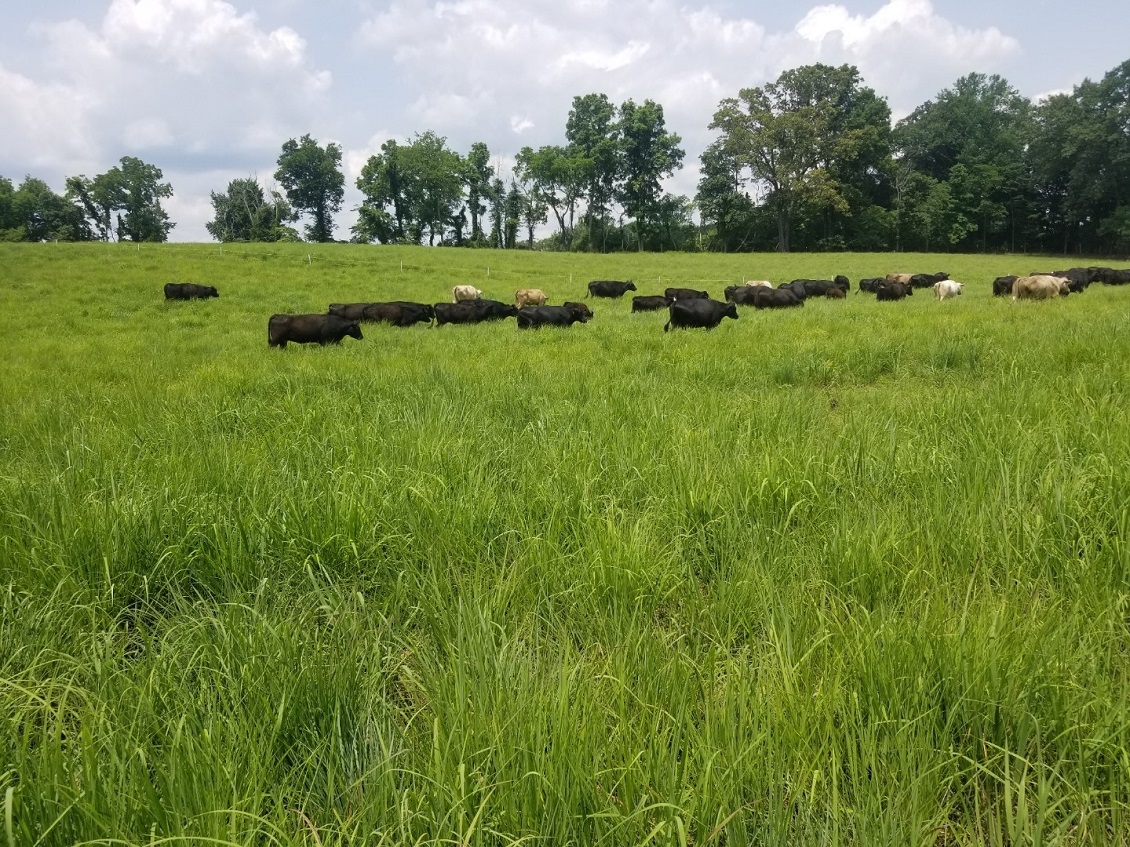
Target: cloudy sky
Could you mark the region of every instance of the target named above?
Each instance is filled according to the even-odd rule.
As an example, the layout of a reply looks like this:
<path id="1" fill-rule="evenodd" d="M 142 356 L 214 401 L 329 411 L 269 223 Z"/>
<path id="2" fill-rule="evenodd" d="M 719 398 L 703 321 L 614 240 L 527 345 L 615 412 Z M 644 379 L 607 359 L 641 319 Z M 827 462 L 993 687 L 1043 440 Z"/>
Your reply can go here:
<path id="1" fill-rule="evenodd" d="M 698 155 L 713 137 L 707 126 L 720 99 L 772 80 L 783 70 L 807 63 L 853 64 L 900 118 L 969 71 L 1002 74 L 1025 95 L 1035 97 L 1099 77 L 1128 57 L 1123 35 L 1130 17 L 1116 0 L 1075 0 L 1069 5 L 1011 0 L 847 0 L 827 5 L 699 0 L 401 0 L 56 0 L 7 5 L 0 34 L 0 174 L 18 183 L 30 173 L 62 192 L 67 175 L 103 173 L 128 154 L 160 167 L 175 191 L 166 206 L 176 224 L 172 241 L 209 241 L 210 190 L 224 191 L 230 179 L 252 175 L 270 184 L 282 143 L 305 134 L 343 146 L 347 193 L 335 235 L 347 239 L 360 196 L 353 183 L 366 159 L 388 138 L 406 139 L 429 128 L 446 137 L 451 148 L 465 154 L 474 141 L 485 141 L 504 170 L 521 146 L 560 143 L 573 96 L 602 91 L 616 103 L 651 98 L 663 105 L 669 130 L 682 135 L 687 165 L 668 187 L 693 195 Z"/>

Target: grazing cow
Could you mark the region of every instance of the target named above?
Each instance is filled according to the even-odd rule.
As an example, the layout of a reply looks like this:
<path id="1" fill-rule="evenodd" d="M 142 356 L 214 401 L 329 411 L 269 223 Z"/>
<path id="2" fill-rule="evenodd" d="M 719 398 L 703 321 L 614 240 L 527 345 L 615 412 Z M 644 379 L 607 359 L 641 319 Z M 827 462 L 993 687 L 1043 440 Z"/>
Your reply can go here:
<path id="1" fill-rule="evenodd" d="M 669 320 L 664 327 L 664 332 L 668 332 L 672 326 L 685 329 L 690 327 L 711 329 L 719 325 L 724 317 L 739 318 L 735 303 L 725 303 L 711 299 L 693 298 L 688 300 L 676 301 L 669 308 Z"/>
<path id="2" fill-rule="evenodd" d="M 487 299 L 479 299 L 471 302 L 478 314 L 481 321 L 491 321 L 504 319 L 510 317 L 515 317 L 518 313 L 518 309 L 514 306 L 499 301 Z"/>
<path id="3" fill-rule="evenodd" d="M 339 303 L 331 303 L 328 307 L 328 313 L 348 320 L 359 321 L 363 320 L 363 315 L 366 308 L 374 304 L 370 303 L 351 303 L 347 304 Z"/>
<path id="4" fill-rule="evenodd" d="M 1067 296 L 1070 292 L 1069 281 L 1064 278 L 1048 275 L 1031 275 L 1018 278 L 1013 285 L 1012 296 L 1013 301 L 1021 299 L 1050 299 L 1060 296 Z"/>
<path id="5" fill-rule="evenodd" d="M 528 305 L 540 306 L 545 305 L 547 298 L 546 294 L 541 289 L 521 289 L 515 292 L 515 299 L 516 307 L 520 309 Z"/>
<path id="6" fill-rule="evenodd" d="M 948 273 L 944 272 L 939 272 L 932 274 L 923 274 L 891 273 L 887 274 L 885 278 L 887 282 L 894 282 L 911 285 L 918 288 L 931 287 L 935 282 L 948 279 Z"/>
<path id="7" fill-rule="evenodd" d="M 1112 268 L 1101 267 L 1103 268 L 1094 268 L 1094 281 L 1098 281 L 1105 285 L 1116 286 L 1130 284 L 1130 269 L 1117 270 Z"/>
<path id="8" fill-rule="evenodd" d="M 789 290 L 802 302 L 809 296 L 803 281 L 794 281 L 789 283 L 783 283 L 779 285 L 776 290 Z"/>
<path id="9" fill-rule="evenodd" d="M 562 306 L 571 309 L 582 316 L 584 322 L 586 322 L 594 317 L 594 313 L 592 311 L 586 304 L 573 301 L 565 301 Z"/>
<path id="10" fill-rule="evenodd" d="M 636 296 L 632 298 L 632 312 L 655 311 L 669 307 L 671 303 L 669 299 L 663 296 L 653 295 L 646 296 Z"/>
<path id="11" fill-rule="evenodd" d="M 588 283 L 588 293 L 585 298 L 591 297 L 620 298 L 628 291 L 637 291 L 636 287 L 632 281 L 595 280 Z"/>
<path id="12" fill-rule="evenodd" d="M 709 299 L 708 292 L 686 288 L 676 287 L 669 287 L 665 289 L 664 296 L 671 300 L 705 299 Z"/>
<path id="13" fill-rule="evenodd" d="M 833 281 L 837 286 L 844 288 L 845 293 L 850 291 L 850 281 L 845 275 L 836 275 Z"/>
<path id="14" fill-rule="evenodd" d="M 431 323 L 435 315 L 434 307 L 430 305 L 406 301 L 396 301 L 392 302 L 381 302 L 369 304 L 362 312 L 361 320 L 388 323 L 398 327 L 405 327 L 420 323 Z"/>
<path id="15" fill-rule="evenodd" d="M 1015 275 L 998 276 L 994 281 L 992 291 L 995 297 L 1010 295 L 1012 292 L 1013 286 L 1018 277 Z"/>
<path id="16" fill-rule="evenodd" d="M 471 285 L 458 285 L 453 287 L 452 291 L 453 295 L 453 303 L 481 299 L 483 293 L 478 289 Z"/>
<path id="17" fill-rule="evenodd" d="M 797 283 L 803 285 L 807 296 L 813 297 L 818 296 L 825 296 L 830 288 L 837 287 L 842 289 L 846 292 L 850 284 L 846 278 L 840 277 L 841 282 L 834 280 L 793 280 L 794 288 Z"/>
<path id="18" fill-rule="evenodd" d="M 959 296 L 963 293 L 964 284 L 951 280 L 942 280 L 934 283 L 935 298 L 938 300 L 944 300 Z"/>
<path id="19" fill-rule="evenodd" d="M 591 315 L 590 311 L 581 304 L 572 303 L 561 306 L 530 306 L 519 310 L 517 317 L 517 324 L 519 329 L 539 328 L 545 325 L 563 327 L 567 327 L 577 322 L 586 323 Z M 579 310 L 576 306 L 583 306 Z"/>
<path id="20" fill-rule="evenodd" d="M 885 278 L 865 278 L 860 280 L 858 290 L 860 292 L 876 293 L 880 285 L 886 281 Z"/>
<path id="21" fill-rule="evenodd" d="M 753 305 L 758 309 L 771 309 L 796 307 L 804 305 L 804 299 L 798 296 L 796 292 L 796 287 L 788 288 L 783 287 L 776 289 L 753 289 Z"/>
<path id="22" fill-rule="evenodd" d="M 828 299 L 843 299 L 846 297 L 846 293 L 844 289 L 837 287 L 833 287 L 828 289 L 825 296 Z"/>
<path id="23" fill-rule="evenodd" d="M 766 290 L 771 291 L 775 289 L 764 289 L 760 286 L 756 287 L 749 287 L 744 286 L 730 286 L 725 289 L 726 300 L 734 303 L 738 305 L 754 305 L 755 301 L 755 297 L 759 291 Z"/>
<path id="24" fill-rule="evenodd" d="M 219 297 L 217 289 L 213 286 L 205 286 L 192 283 L 167 283 L 164 287 L 164 295 L 167 300 L 181 300 L 202 299 L 214 297 Z"/>
<path id="25" fill-rule="evenodd" d="M 464 301 L 456 303 L 438 303 L 434 304 L 435 325 L 437 328 L 445 324 L 456 324 L 479 323 L 481 319 L 473 301 Z"/>
<path id="26" fill-rule="evenodd" d="M 877 288 L 876 297 L 877 301 L 894 301 L 901 300 L 913 294 L 913 287 L 908 283 L 885 281 Z"/>
<path id="27" fill-rule="evenodd" d="M 346 335 L 361 340 L 363 336 L 359 323 L 334 315 L 302 314 L 296 315 L 276 314 L 269 317 L 268 330 L 268 347 L 279 347 L 284 350 L 289 342 L 302 344 L 315 343 L 320 345 L 339 344 Z"/>
<path id="28" fill-rule="evenodd" d="M 771 282 L 767 280 L 747 280 L 742 284 L 749 287 L 761 287 L 774 288 Z"/>

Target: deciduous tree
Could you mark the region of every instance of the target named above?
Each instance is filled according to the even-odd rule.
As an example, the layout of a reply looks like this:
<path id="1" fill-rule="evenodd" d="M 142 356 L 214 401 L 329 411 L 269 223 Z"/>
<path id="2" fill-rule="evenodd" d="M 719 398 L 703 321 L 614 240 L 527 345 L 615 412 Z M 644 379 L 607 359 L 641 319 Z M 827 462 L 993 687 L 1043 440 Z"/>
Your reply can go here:
<path id="1" fill-rule="evenodd" d="M 307 133 L 299 140 L 289 139 L 283 145 L 274 177 L 283 188 L 293 209 L 313 215 L 313 223 L 306 226 L 307 239 L 316 242 L 327 242 L 333 239 L 333 214 L 339 211 L 344 194 L 344 177 L 341 170 L 342 147 L 331 142 L 322 147 Z"/>

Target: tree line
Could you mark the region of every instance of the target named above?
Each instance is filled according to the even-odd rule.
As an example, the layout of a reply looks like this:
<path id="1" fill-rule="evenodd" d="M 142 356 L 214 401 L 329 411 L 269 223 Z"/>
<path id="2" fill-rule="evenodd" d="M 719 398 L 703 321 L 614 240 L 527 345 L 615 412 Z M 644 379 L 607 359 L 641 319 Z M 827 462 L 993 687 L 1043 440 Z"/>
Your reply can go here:
<path id="1" fill-rule="evenodd" d="M 363 197 L 350 233 L 352 242 L 603 252 L 634 250 L 742 251 L 805 250 L 1113 253 L 1130 251 L 1130 59 L 1095 81 L 1033 103 L 998 75 L 967 74 L 893 125 L 887 100 L 865 85 L 855 66 L 810 65 L 785 71 L 773 82 L 743 90 L 719 103 L 709 127 L 717 134 L 702 155 L 695 197 L 670 194 L 662 186 L 685 162 L 680 136 L 667 129 L 662 105 L 650 100 L 616 104 L 600 92 L 573 98 L 561 144 L 521 148 L 508 169 L 479 141 L 462 154 L 430 129 L 404 141 L 388 140 L 365 164 L 355 184 Z M 0 240 L 165 240 L 173 225 L 159 203 L 173 192 L 156 167 L 126 156 L 105 175 L 68 177 L 63 197 L 30 176 L 17 188 L 0 176 Z M 284 142 L 270 190 L 253 178 L 231 180 L 225 192 L 211 192 L 214 217 L 205 227 L 219 241 L 300 240 L 299 220 L 309 241 L 330 241 L 344 195 L 341 146 L 305 136 Z M 548 223 L 551 234 L 539 240 L 535 236 Z"/>

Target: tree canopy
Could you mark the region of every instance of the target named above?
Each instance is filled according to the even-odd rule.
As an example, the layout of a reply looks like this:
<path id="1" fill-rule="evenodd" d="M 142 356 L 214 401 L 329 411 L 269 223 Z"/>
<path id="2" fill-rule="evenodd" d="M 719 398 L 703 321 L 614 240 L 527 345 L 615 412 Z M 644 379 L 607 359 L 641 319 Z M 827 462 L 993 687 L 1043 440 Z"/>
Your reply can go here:
<path id="1" fill-rule="evenodd" d="M 324 242 L 333 240 L 333 215 L 340 210 L 344 194 L 344 177 L 341 169 L 342 147 L 331 142 L 322 147 L 307 133 L 299 140 L 289 139 L 283 145 L 274 177 L 284 188 L 288 200 L 296 211 L 309 213 L 314 220 L 305 227 L 309 241 Z"/>

